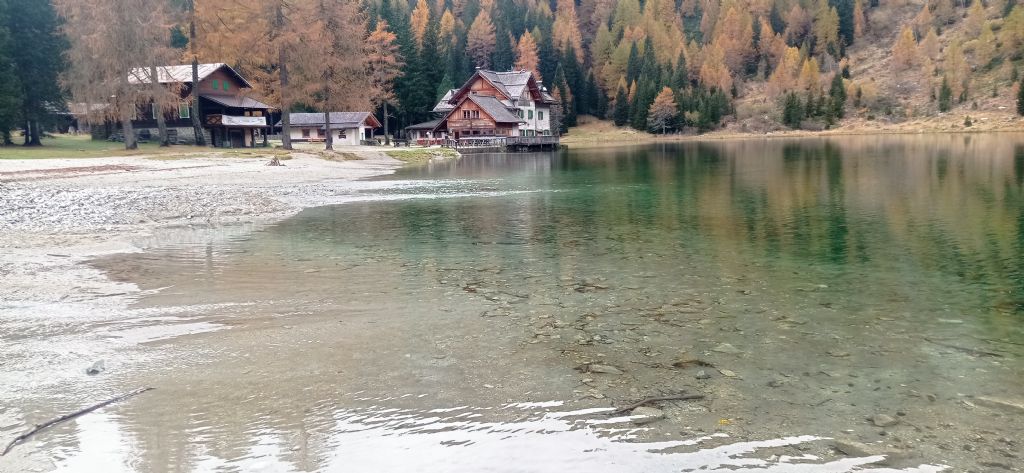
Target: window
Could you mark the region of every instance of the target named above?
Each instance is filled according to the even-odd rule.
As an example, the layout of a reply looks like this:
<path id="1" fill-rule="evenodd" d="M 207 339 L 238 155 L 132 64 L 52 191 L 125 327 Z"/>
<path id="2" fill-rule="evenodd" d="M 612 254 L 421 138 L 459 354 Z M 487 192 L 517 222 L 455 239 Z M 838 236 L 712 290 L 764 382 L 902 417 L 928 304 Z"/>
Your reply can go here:
<path id="1" fill-rule="evenodd" d="M 319 137 L 323 137 L 325 136 L 324 129 L 317 129 L 317 136 Z"/>
<path id="2" fill-rule="evenodd" d="M 212 86 L 213 90 L 217 90 L 219 87 L 219 81 L 215 79 L 212 82 Z"/>
<path id="3" fill-rule="evenodd" d="M 184 119 L 188 119 L 192 117 L 190 117 L 191 109 L 188 103 L 181 103 L 178 107 L 179 118 Z"/>
<path id="4" fill-rule="evenodd" d="M 532 120 L 534 117 L 534 112 L 533 110 L 529 110 L 528 114 L 528 118 Z"/>
<path id="5" fill-rule="evenodd" d="M 226 81 L 222 81 L 222 87 L 224 91 L 228 91 L 230 88 L 230 83 Z"/>
<path id="6" fill-rule="evenodd" d="M 342 130 L 338 132 L 338 138 L 341 139 L 347 139 L 346 131 L 344 130 Z"/>
<path id="7" fill-rule="evenodd" d="M 470 117 L 470 111 L 468 110 L 464 110 L 462 111 L 463 119 L 469 119 Z"/>
<path id="8" fill-rule="evenodd" d="M 480 118 L 480 111 L 478 110 L 473 110 L 472 113 L 472 118 Z"/>
<path id="9" fill-rule="evenodd" d="M 302 137 L 305 138 L 309 138 L 310 136 L 310 130 L 307 128 L 303 128 L 302 131 Z"/>
<path id="10" fill-rule="evenodd" d="M 544 112 L 542 111 L 538 111 L 538 119 L 540 120 L 544 120 Z"/>

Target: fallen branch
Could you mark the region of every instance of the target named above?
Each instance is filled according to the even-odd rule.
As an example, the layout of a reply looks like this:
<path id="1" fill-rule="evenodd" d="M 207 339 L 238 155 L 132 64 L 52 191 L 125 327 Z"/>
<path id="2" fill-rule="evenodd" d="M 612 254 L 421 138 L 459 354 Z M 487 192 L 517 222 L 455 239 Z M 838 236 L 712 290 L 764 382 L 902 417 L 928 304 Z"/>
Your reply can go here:
<path id="1" fill-rule="evenodd" d="M 924 340 L 937 345 L 961 351 L 976 356 L 1005 357 L 1001 354 L 965 347 L 950 344 L 938 341 L 925 337 Z"/>
<path id="2" fill-rule="evenodd" d="M 133 391 L 103 402 L 78 411 L 46 422 L 42 424 L 38 424 L 31 430 L 18 436 L 9 443 L 0 456 L 4 456 L 18 444 L 39 432 L 57 424 L 70 420 L 109 405 L 115 403 L 128 399 L 144 392 L 154 389 L 150 387 L 136 389 Z"/>
<path id="3" fill-rule="evenodd" d="M 683 401 L 703 399 L 706 396 L 698 394 L 681 394 L 676 395 L 646 398 L 640 401 L 612 411 L 609 415 L 617 415 L 654 402 L 671 401 Z"/>

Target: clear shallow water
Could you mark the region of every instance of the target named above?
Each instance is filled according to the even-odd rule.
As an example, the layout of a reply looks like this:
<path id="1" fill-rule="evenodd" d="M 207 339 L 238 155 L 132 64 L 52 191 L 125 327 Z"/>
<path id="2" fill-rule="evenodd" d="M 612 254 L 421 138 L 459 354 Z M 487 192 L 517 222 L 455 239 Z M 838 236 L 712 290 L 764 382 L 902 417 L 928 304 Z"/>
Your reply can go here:
<path id="1" fill-rule="evenodd" d="M 1019 399 L 1024 389 L 1024 136 L 1003 134 L 749 141 L 570 151 L 562 154 L 474 156 L 404 172 L 353 189 L 347 204 L 307 210 L 281 223 L 242 234 L 166 239 L 146 253 L 104 259 L 97 264 L 117 280 L 138 284 L 147 294 L 120 319 L 102 322 L 160 360 L 114 378 L 128 390 L 141 383 L 159 387 L 124 408 L 129 415 L 82 420 L 42 439 L 58 449 L 57 462 L 108 461 L 138 471 L 694 471 L 935 471 L 941 465 L 986 471 L 984 462 L 1015 462 L 1024 433 L 1017 415 L 977 405 L 976 395 Z M 705 393 L 708 401 L 663 405 L 669 417 L 644 429 L 566 414 L 678 391 Z M 826 437 L 863 442 L 900 459 L 887 467 L 865 466 L 879 458 L 837 454 Z M 573 370 L 592 361 L 617 366 L 624 375 L 603 375 Z M 879 429 L 864 418 L 881 413 L 900 418 L 898 426 Z M 684 356 L 696 357 L 714 366 L 672 365 Z M 362 401 L 345 394 L 365 391 Z"/>

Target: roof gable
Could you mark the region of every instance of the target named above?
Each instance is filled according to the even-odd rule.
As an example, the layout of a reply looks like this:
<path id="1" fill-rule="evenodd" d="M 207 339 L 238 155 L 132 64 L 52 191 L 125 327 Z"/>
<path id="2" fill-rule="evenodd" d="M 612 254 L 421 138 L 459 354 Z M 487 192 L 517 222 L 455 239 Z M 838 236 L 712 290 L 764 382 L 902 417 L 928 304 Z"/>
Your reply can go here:
<path id="1" fill-rule="evenodd" d="M 516 101 L 523 97 L 524 93 L 529 92 L 531 99 L 538 102 L 549 103 L 553 100 L 545 91 L 532 72 L 524 70 L 499 72 L 479 69 L 473 75 L 461 88 L 443 97 L 441 103 L 447 102 L 453 104 L 461 100 L 463 96 L 472 92 L 472 85 L 479 80 L 484 80 L 491 85 L 508 100 Z M 433 111 L 446 111 L 440 104 Z"/>
<path id="2" fill-rule="evenodd" d="M 182 65 L 157 66 L 157 76 L 159 83 L 177 83 L 190 84 L 192 81 L 192 65 Z M 251 84 L 231 67 L 223 63 L 198 64 L 198 81 L 201 82 L 218 70 L 223 70 L 236 79 L 246 88 L 252 88 Z M 133 68 L 129 75 L 129 83 L 134 84 L 144 84 L 152 82 L 150 72 L 150 68 Z"/>

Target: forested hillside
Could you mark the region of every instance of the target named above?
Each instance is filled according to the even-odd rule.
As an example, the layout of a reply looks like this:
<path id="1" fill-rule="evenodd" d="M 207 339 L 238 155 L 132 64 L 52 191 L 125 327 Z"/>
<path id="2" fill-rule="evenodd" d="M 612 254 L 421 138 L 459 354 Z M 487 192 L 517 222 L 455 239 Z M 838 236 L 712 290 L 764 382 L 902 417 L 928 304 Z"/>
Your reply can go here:
<path id="1" fill-rule="evenodd" d="M 379 51 L 381 35 L 393 45 L 392 65 L 399 68 L 374 82 L 395 109 L 392 127 L 429 119 L 429 110 L 446 90 L 462 83 L 477 67 L 504 70 L 513 68 L 535 70 L 562 106 L 563 129 L 573 126 L 580 115 L 593 115 L 642 130 L 659 132 L 686 129 L 701 131 L 720 127 L 724 118 L 762 129 L 784 126 L 817 128 L 828 127 L 845 117 L 899 121 L 962 107 L 1013 110 L 1024 31 L 1024 9 L 1011 0 L 932 0 L 927 3 L 869 0 L 566 0 L 370 0 L 360 6 L 371 49 Z M 212 23 L 210 32 L 224 32 Z"/>
<path id="2" fill-rule="evenodd" d="M 67 0 L 35 2 L 0 1 L 0 76 L 0 128 L 6 130 L 39 120 L 43 110 L 66 99 L 84 104 L 115 97 L 135 103 L 157 102 L 171 111 L 178 105 L 139 88 L 125 89 L 118 79 L 135 67 L 152 67 L 154 62 L 226 62 L 251 79 L 261 97 L 288 110 L 374 109 L 379 116 L 387 115 L 390 130 L 432 118 L 429 111 L 447 89 L 460 85 L 477 68 L 534 70 L 558 102 L 563 132 L 587 114 L 651 132 L 706 131 L 728 125 L 747 132 L 788 128 L 820 129 L 861 121 L 894 123 L 948 112 L 1015 115 L 1024 42 L 1024 7 L 1011 0 L 753 0 L 366 0 Z M 108 119 L 122 119 L 123 106 L 101 108 Z"/>

